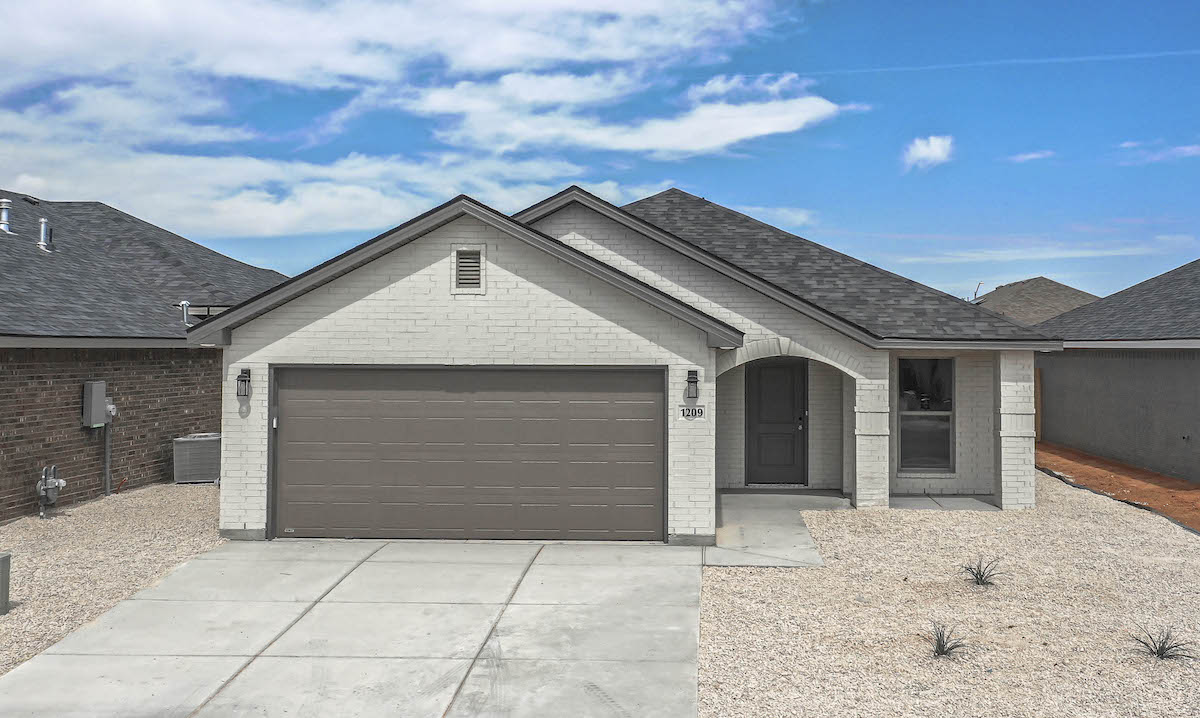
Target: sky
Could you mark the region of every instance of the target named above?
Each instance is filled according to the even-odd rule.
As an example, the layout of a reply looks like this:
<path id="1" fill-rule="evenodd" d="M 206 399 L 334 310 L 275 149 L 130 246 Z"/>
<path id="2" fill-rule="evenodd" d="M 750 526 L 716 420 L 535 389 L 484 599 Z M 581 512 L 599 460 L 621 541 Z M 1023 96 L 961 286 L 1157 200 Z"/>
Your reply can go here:
<path id="1" fill-rule="evenodd" d="M 1103 296 L 1200 257 L 1200 2 L 953 2 L 706 0 L 543 0 L 283 1 L 45 0 L 20 6 L 1 0 L 0 187 L 52 200 L 100 200 L 246 262 L 296 274 L 461 193 L 511 213 L 575 183 L 621 205 L 673 185 L 960 297 L 1040 274 Z"/>

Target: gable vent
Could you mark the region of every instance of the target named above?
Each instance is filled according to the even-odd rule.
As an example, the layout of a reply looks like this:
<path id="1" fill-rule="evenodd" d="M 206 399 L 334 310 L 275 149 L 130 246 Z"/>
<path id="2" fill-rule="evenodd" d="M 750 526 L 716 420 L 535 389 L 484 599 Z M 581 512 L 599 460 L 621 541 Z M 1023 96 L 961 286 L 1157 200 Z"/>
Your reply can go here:
<path id="1" fill-rule="evenodd" d="M 477 250 L 458 250 L 456 254 L 455 283 L 456 288 L 463 289 L 477 289 L 482 287 L 482 253 Z"/>

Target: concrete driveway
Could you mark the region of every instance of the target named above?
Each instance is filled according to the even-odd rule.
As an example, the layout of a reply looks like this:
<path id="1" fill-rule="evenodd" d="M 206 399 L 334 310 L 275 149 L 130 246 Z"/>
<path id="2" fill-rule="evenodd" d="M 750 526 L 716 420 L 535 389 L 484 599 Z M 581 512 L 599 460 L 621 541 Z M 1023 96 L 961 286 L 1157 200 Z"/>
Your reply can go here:
<path id="1" fill-rule="evenodd" d="M 179 567 L 155 586 L 132 597 L 0 679 L 0 716 L 19 716 L 501 716 L 656 717 L 695 716 L 701 550 L 696 548 L 649 545 L 278 540 L 228 543 Z"/>

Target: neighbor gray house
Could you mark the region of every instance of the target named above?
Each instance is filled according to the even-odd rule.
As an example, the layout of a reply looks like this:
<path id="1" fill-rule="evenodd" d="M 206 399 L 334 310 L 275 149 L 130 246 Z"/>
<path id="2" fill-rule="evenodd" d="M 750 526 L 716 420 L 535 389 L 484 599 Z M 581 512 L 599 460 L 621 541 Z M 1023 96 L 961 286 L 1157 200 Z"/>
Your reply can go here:
<path id="1" fill-rule="evenodd" d="M 845 494 L 860 508 L 887 508 L 892 495 L 961 494 L 983 497 L 1008 510 L 1034 505 L 1034 355 L 1060 349 L 1062 343 L 1009 319 L 674 188 L 620 208 L 574 186 L 510 217 L 462 195 L 189 330 L 192 346 L 222 348 L 224 387 L 221 531 L 238 538 L 310 536 L 531 539 L 613 539 L 713 543 L 718 490 L 830 490 Z"/>
<path id="2" fill-rule="evenodd" d="M 172 440 L 190 433 L 220 431 L 221 352 L 188 345 L 185 321 L 197 322 L 273 287 L 285 278 L 282 274 L 242 263 L 100 202 L 51 201 L 0 189 L 0 522 L 39 511 L 36 485 L 44 469 L 54 465 L 67 484 L 59 499 L 62 504 L 95 497 L 105 491 L 105 442 L 109 441 L 109 489 L 129 488 L 172 477 Z M 118 413 L 105 426 L 85 426 L 82 413 L 84 383 L 101 380 Z"/>
<path id="3" fill-rule="evenodd" d="M 1063 338 L 1064 352 L 1037 357 L 1042 389 L 1042 439 L 1187 480 L 1200 481 L 1200 259 L 1037 325 L 1038 330 Z"/>
<path id="4" fill-rule="evenodd" d="M 975 304 L 1008 317 L 1020 323 L 1032 326 L 1071 310 L 1097 300 L 1098 296 L 1040 276 L 999 286 L 992 291 L 974 300 Z"/>

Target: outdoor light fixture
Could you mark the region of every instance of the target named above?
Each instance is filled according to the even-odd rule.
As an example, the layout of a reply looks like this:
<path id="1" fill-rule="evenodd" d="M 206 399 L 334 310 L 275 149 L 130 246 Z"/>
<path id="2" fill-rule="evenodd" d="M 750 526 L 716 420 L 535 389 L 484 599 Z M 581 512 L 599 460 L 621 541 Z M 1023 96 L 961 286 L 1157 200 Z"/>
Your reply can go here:
<path id="1" fill-rule="evenodd" d="M 241 369 L 236 381 L 237 386 L 236 393 L 237 397 L 248 397 L 250 393 L 251 370 L 247 368 Z"/>
<path id="2" fill-rule="evenodd" d="M 699 382 L 697 370 L 689 370 L 687 376 L 687 386 L 685 396 L 688 399 L 694 399 L 698 398 L 698 382 Z"/>

